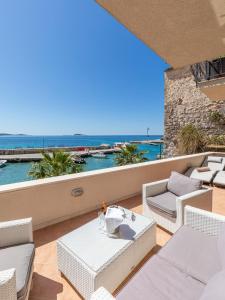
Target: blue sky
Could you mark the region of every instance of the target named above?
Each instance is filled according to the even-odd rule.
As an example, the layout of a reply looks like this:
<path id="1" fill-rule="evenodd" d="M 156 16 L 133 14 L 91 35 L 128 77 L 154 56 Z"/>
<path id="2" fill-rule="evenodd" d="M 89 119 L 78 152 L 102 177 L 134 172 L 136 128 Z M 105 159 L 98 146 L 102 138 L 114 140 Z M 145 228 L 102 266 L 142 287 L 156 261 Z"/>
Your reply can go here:
<path id="1" fill-rule="evenodd" d="M 168 66 L 161 59 L 92 0 L 8 0 L 0 2 L 0 97 L 1 105 L 0 132 L 36 134 L 71 134 L 75 133 L 94 134 L 145 134 L 146 128 L 150 126 L 150 133 L 157 134 L 163 133 L 164 93 L 163 72 Z"/>

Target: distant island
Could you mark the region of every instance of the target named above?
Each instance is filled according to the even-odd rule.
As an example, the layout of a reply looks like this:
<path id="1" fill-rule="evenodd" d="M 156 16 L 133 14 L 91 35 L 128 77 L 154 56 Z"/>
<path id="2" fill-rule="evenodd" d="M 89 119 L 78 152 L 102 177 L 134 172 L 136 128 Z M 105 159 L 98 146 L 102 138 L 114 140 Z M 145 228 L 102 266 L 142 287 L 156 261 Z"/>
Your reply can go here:
<path id="1" fill-rule="evenodd" d="M 0 133 L 0 136 L 12 136 L 10 135 L 15 136 L 27 136 L 27 134 L 21 134 L 23 133 L 16 134 L 4 133 Z"/>
<path id="2" fill-rule="evenodd" d="M 74 136 L 83 136 L 84 134 L 79 133 L 75 133 Z"/>

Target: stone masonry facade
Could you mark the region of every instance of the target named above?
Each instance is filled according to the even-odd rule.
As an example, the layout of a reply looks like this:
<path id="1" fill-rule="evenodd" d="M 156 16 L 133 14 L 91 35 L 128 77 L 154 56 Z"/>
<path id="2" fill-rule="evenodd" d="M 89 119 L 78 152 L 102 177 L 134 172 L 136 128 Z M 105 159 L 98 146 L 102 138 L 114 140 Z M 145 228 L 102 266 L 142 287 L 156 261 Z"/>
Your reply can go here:
<path id="1" fill-rule="evenodd" d="M 184 68 L 175 70 L 169 69 L 164 73 L 165 81 L 165 108 L 164 128 L 165 150 L 165 154 L 168 158 L 177 154 L 177 134 L 182 127 L 190 123 L 195 125 L 208 135 L 220 135 L 225 133 L 225 125 L 217 125 L 211 122 L 208 114 L 213 111 L 219 111 L 225 114 L 225 101 L 215 101 L 211 100 L 197 87 L 190 67 L 184 67 Z"/>

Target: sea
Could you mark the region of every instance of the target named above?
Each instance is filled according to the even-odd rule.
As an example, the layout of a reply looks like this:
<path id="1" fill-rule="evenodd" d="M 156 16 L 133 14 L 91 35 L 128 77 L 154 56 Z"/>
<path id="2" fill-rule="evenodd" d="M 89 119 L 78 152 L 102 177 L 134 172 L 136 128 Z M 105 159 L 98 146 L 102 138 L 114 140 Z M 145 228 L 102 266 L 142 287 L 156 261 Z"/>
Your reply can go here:
<path id="1" fill-rule="evenodd" d="M 0 136 L 0 149 L 8 149 L 31 148 L 61 147 L 72 146 L 98 146 L 102 144 L 106 144 L 113 145 L 117 142 L 124 142 L 148 140 L 160 139 L 162 135 L 153 135 L 149 136 L 143 135 L 101 135 L 96 136 L 80 135 L 48 136 L 7 135 L 9 136 Z M 0 168 L 0 185 L 13 183 L 27 181 L 33 179 L 28 174 L 29 170 L 31 169 L 32 163 L 7 163 L 4 167 Z M 115 154 L 109 154 L 106 159 L 99 159 L 91 157 L 86 158 L 86 163 L 84 166 L 84 171 L 94 170 L 108 168 L 115 166 Z M 138 149 L 142 151 L 146 151 L 145 157 L 151 160 L 157 159 L 157 155 L 164 150 L 158 145 L 138 145 Z"/>

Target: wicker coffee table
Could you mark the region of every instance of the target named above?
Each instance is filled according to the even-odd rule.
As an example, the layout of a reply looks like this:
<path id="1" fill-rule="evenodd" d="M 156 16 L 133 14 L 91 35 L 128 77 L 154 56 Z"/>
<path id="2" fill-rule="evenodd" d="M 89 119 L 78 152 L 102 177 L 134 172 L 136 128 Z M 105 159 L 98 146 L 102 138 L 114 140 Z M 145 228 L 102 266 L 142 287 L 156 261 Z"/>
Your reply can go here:
<path id="1" fill-rule="evenodd" d="M 132 214 L 130 210 L 125 210 L 128 217 L 120 227 L 119 233 L 114 238 L 107 236 L 103 229 L 100 229 L 99 223 L 99 219 L 97 218 L 64 236 L 57 241 L 58 268 L 71 283 L 80 294 L 86 299 L 90 299 L 91 294 L 101 286 L 105 287 L 109 292 L 113 292 L 124 280 L 129 274 L 156 244 L 156 225 L 153 219 L 150 219 L 138 214 L 134 214 L 133 222 L 128 216 Z"/>

